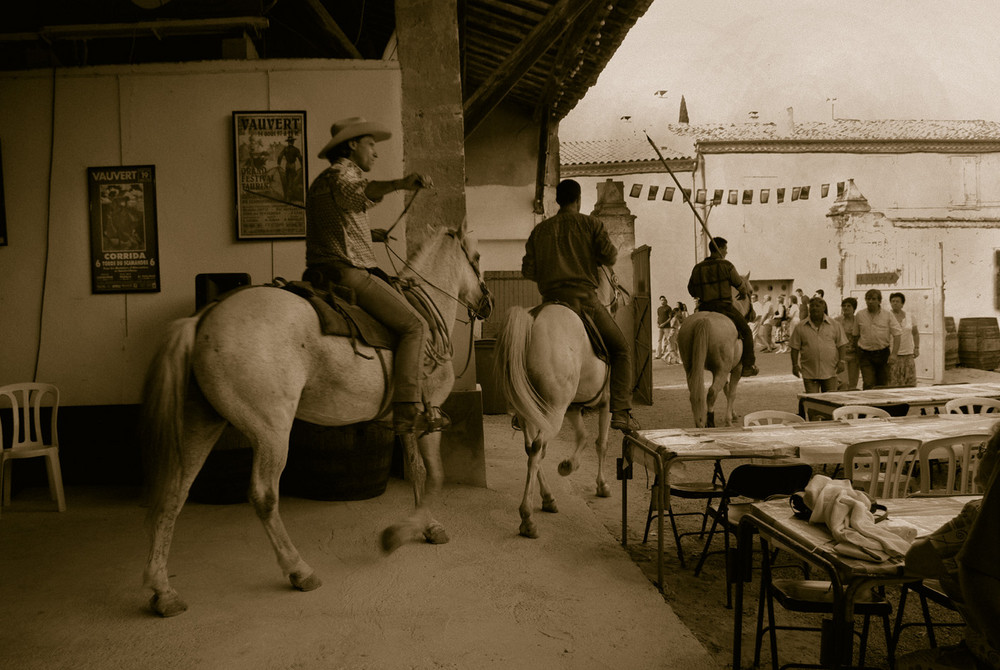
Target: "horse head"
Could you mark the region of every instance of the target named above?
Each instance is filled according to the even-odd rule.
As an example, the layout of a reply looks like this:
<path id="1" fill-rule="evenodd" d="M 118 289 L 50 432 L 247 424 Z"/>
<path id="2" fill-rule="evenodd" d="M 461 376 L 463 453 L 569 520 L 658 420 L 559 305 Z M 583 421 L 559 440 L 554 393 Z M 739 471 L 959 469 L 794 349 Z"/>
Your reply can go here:
<path id="1" fill-rule="evenodd" d="M 751 305 L 751 287 L 749 282 L 750 272 L 748 272 L 744 275 L 741 275 L 746 291 L 741 291 L 735 288 L 732 289 L 733 295 L 733 303 L 737 310 L 741 315 L 745 316 L 749 313 Z"/>
<path id="2" fill-rule="evenodd" d="M 456 302 L 466 307 L 472 317 L 482 319 L 489 318 L 493 307 L 493 298 L 483 279 L 479 263 L 480 256 L 467 232 L 465 220 L 456 228 L 440 228 L 428 237 L 402 275 L 408 275 L 421 279 Z"/>

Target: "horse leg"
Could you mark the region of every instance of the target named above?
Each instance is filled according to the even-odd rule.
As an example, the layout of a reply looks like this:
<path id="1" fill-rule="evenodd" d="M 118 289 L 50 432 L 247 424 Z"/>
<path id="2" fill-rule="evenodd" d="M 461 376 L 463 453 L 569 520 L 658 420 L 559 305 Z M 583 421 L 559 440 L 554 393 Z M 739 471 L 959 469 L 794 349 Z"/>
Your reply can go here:
<path id="1" fill-rule="evenodd" d="M 433 432 L 418 439 L 411 433 L 400 436 L 404 446 L 408 476 L 412 482 L 414 497 L 414 510 L 406 519 L 385 529 L 381 537 L 382 550 L 386 553 L 390 553 L 406 542 L 410 542 L 422 533 L 427 541 L 434 544 L 443 544 L 448 542 L 449 538 L 443 526 L 430 515 L 430 502 L 438 497 L 443 481 L 443 468 L 440 455 L 440 432 Z"/>
<path id="2" fill-rule="evenodd" d="M 732 425 L 737 422 L 736 403 L 735 405 L 736 389 L 739 381 L 742 375 L 742 366 L 738 366 L 731 374 L 725 390 L 727 399 L 727 416 L 728 420 L 727 425 Z"/>
<path id="3" fill-rule="evenodd" d="M 559 463 L 557 470 L 561 476 L 568 476 L 578 468 L 579 462 L 579 455 L 586 447 L 586 432 L 582 416 L 582 411 L 575 409 L 566 413 L 565 417 L 569 422 L 574 432 L 575 442 L 575 447 L 570 457 L 565 459 Z"/>
<path id="4" fill-rule="evenodd" d="M 547 479 L 541 466 L 540 463 L 544 459 L 547 448 L 547 444 L 543 444 L 541 450 L 539 461 L 539 466 L 537 470 L 537 478 L 539 486 L 542 503 L 542 511 L 550 513 L 557 513 L 558 509 L 555 500 L 547 483 Z"/>
<path id="5" fill-rule="evenodd" d="M 256 513 L 263 525 L 274 550 L 280 567 L 294 588 L 303 591 L 309 591 L 320 587 L 322 582 L 309 565 L 304 562 L 290 538 L 279 514 L 279 480 L 286 463 L 291 423 L 280 428 L 259 428 L 243 433 L 254 436 L 254 454 L 249 496 Z"/>
<path id="6" fill-rule="evenodd" d="M 526 483 L 523 497 L 519 509 L 521 520 L 519 531 L 520 535 L 531 538 L 538 538 L 537 529 L 531 517 L 532 511 L 533 486 L 536 479 L 542 480 L 538 475 L 540 471 L 540 461 L 544 453 L 544 443 L 540 438 L 540 433 L 536 433 L 530 426 L 525 426 L 524 431 L 525 450 L 528 457 Z M 535 433 L 534 437 L 529 435 L 529 431 Z"/>
<path id="7" fill-rule="evenodd" d="M 706 396 L 707 414 L 707 427 L 715 427 L 714 410 L 714 405 L 727 380 L 726 375 L 722 374 L 717 371 L 713 371 L 713 379 Z M 725 419 L 725 425 L 730 425 L 728 414 Z"/>
<path id="8" fill-rule="evenodd" d="M 186 612 L 187 605 L 169 584 L 167 562 L 176 520 L 186 500 L 190 488 L 215 443 L 225 429 L 226 423 L 197 392 L 191 391 L 185 404 L 184 428 L 180 450 L 163 453 L 158 472 L 154 473 L 156 486 L 149 515 L 152 525 L 150 549 L 144 574 L 144 584 L 154 592 L 149 604 L 152 610 L 165 618 Z M 165 449 L 171 449 L 170 445 L 163 445 Z"/>
<path id="9" fill-rule="evenodd" d="M 608 441 L 610 430 L 611 413 L 608 404 L 603 404 L 600 408 L 598 416 L 598 435 L 595 443 L 598 461 L 597 462 L 598 467 L 596 484 L 597 488 L 596 493 L 598 497 L 611 497 L 611 486 L 604 480 L 603 465 L 608 449 Z"/>

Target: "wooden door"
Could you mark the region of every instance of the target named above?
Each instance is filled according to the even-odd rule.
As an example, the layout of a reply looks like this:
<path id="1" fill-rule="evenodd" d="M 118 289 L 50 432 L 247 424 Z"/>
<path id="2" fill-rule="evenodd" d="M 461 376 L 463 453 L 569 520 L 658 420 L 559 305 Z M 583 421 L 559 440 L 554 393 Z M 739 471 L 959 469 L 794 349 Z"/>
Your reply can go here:
<path id="1" fill-rule="evenodd" d="M 649 405 L 653 405 L 652 388 L 652 327 L 650 281 L 650 247 L 644 245 L 632 252 L 633 276 L 633 296 L 632 305 L 634 346 L 633 351 L 634 374 L 633 397 L 634 402 Z"/>
<path id="2" fill-rule="evenodd" d="M 903 241 L 891 244 L 874 244 L 870 242 L 845 245 L 843 272 L 844 296 L 854 296 L 859 301 L 858 310 L 865 309 L 864 295 L 869 288 L 878 288 L 882 294 L 882 308 L 890 310 L 889 295 L 894 292 L 900 292 L 906 297 L 904 308 L 912 323 L 917 325 L 920 340 L 920 354 L 915 360 L 918 382 L 939 383 L 944 376 L 945 341 L 943 275 L 941 243 L 931 249 L 925 244 L 909 244 Z M 839 314 L 839 306 L 830 305 L 831 314 Z"/>

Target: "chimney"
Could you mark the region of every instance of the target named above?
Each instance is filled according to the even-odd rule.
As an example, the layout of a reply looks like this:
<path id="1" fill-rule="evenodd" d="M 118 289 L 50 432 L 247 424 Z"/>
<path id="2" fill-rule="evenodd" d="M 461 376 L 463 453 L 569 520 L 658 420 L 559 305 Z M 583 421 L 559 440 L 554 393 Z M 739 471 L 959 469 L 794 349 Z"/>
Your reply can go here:
<path id="1" fill-rule="evenodd" d="M 789 137 L 793 136 L 795 132 L 795 127 L 793 113 L 793 107 L 788 107 L 786 110 L 786 117 L 780 127 L 782 134 Z"/>
<path id="2" fill-rule="evenodd" d="M 679 124 L 688 124 L 689 122 L 688 112 L 685 99 L 683 95 L 682 96 L 680 104 L 679 117 Z"/>

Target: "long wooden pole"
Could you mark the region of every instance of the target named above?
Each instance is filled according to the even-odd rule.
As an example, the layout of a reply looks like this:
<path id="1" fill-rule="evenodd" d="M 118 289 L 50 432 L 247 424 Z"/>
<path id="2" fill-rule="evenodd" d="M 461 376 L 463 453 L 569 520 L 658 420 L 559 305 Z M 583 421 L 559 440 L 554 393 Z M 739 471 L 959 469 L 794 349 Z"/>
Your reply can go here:
<path id="1" fill-rule="evenodd" d="M 710 247 L 721 253 L 716 245 L 707 225 L 683 188 L 658 147 L 648 134 L 644 131 L 647 140 L 653 148 L 659 159 L 673 180 L 685 201 L 689 205 L 701 227 L 708 238 Z"/>

